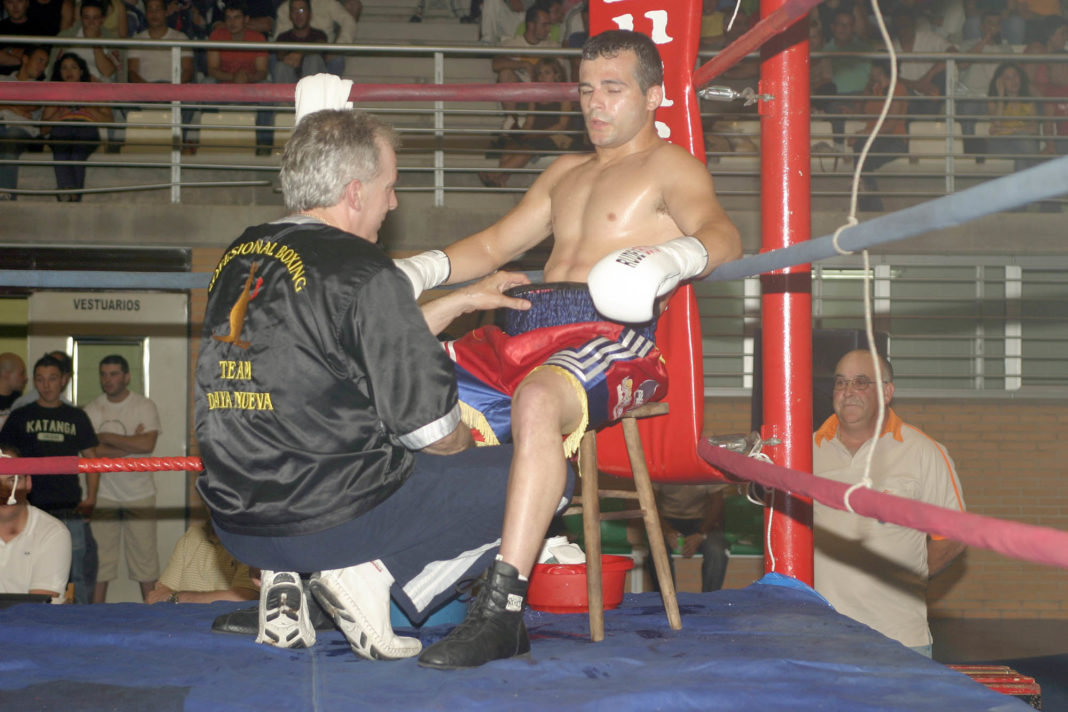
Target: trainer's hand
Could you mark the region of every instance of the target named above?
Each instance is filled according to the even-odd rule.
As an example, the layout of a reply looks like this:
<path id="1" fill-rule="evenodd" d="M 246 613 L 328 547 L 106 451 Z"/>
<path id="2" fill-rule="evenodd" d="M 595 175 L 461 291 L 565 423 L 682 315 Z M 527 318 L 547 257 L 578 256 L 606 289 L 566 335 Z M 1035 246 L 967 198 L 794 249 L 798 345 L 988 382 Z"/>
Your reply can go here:
<path id="1" fill-rule="evenodd" d="M 450 291 L 442 297 L 422 304 L 421 309 L 430 331 L 436 335 L 442 331 L 459 316 L 475 311 L 502 308 L 525 310 L 530 308 L 530 303 L 526 300 L 505 296 L 503 292 L 512 287 L 528 284 L 529 280 L 523 273 L 497 272 L 473 284 Z"/>
<path id="2" fill-rule="evenodd" d="M 504 292 L 514 287 L 529 284 L 529 279 L 524 273 L 498 271 L 473 284 L 457 290 L 466 298 L 471 311 L 489 310 L 499 308 L 507 308 L 519 310 L 530 310 L 530 302 L 524 299 L 506 296 Z"/>
<path id="3" fill-rule="evenodd" d="M 451 272 L 451 266 L 448 256 L 441 250 L 432 250 L 409 257 L 394 260 L 395 265 L 407 276 L 413 287 L 414 298 L 418 299 L 422 292 L 440 285 L 447 280 Z"/>
<path id="4" fill-rule="evenodd" d="M 610 253 L 595 264 L 588 276 L 588 283 L 592 299 L 598 311 L 610 320 L 629 323 L 645 322 L 652 319 L 655 301 L 675 288 L 680 281 L 700 274 L 707 264 L 708 254 L 702 243 L 694 237 L 684 236 L 660 245 L 625 248 Z"/>

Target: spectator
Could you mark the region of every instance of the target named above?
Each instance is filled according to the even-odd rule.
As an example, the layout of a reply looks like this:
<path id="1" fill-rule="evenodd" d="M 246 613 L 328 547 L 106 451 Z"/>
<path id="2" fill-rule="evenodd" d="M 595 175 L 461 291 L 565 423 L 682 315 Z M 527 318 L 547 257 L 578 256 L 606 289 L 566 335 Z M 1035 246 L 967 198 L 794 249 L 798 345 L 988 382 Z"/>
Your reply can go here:
<path id="1" fill-rule="evenodd" d="M 837 93 L 837 89 L 833 79 L 833 66 L 830 58 L 825 57 L 819 58 L 811 57 L 810 62 L 810 94 L 814 97 L 820 95 L 833 95 Z M 819 13 L 814 9 L 808 14 L 809 24 L 809 49 L 811 54 L 826 52 L 826 45 Z M 812 108 L 821 111 L 827 111 L 831 104 L 827 99 L 813 99 Z"/>
<path id="2" fill-rule="evenodd" d="M 988 111 L 991 121 L 986 149 L 990 154 L 1008 154 L 1013 156 L 1015 172 L 1039 163 L 1039 124 L 1037 120 L 1039 113 L 1036 102 L 1028 98 L 1032 96 L 1026 73 L 1016 63 L 1003 63 L 997 68 L 989 86 L 990 101 Z"/>
<path id="3" fill-rule="evenodd" d="M 907 130 L 906 117 L 908 105 L 905 99 L 907 92 L 902 84 L 898 83 L 895 88 L 895 96 L 902 98 L 893 100 L 879 134 L 872 143 L 865 161 L 864 172 L 873 171 L 906 153 L 908 146 L 906 135 Z M 877 61 L 872 64 L 869 82 L 864 92 L 866 99 L 861 103 L 858 112 L 868 118 L 866 125 L 853 140 L 852 149 L 858 157 L 867 139 L 872 133 L 883 108 L 884 100 L 890 85 L 890 66 L 888 61 Z M 877 180 L 871 176 L 863 176 L 862 183 L 865 191 L 871 194 L 859 197 L 858 206 L 864 211 L 879 211 L 883 209 L 881 198 L 873 194 L 878 191 Z"/>
<path id="4" fill-rule="evenodd" d="M 1045 25 L 1052 20 L 1063 20 L 1060 0 L 1017 0 L 1013 3 L 1014 9 L 1005 20 L 1005 33 L 1011 44 L 1025 44 L 1041 40 L 1045 30 Z"/>
<path id="5" fill-rule="evenodd" d="M 168 601 L 174 603 L 209 603 L 217 601 L 249 601 L 259 597 L 258 587 L 252 579 L 252 573 L 247 565 L 239 562 L 222 546 L 209 518 L 208 522 L 193 524 L 178 541 L 166 567 L 155 586 L 146 596 L 145 603 L 152 604 Z"/>
<path id="6" fill-rule="evenodd" d="M 549 38 L 549 13 L 539 6 L 535 5 L 526 12 L 527 23 L 524 35 L 505 38 L 499 43 L 503 47 L 522 49 L 559 47 L 559 43 L 553 43 Z M 496 55 L 493 60 L 492 67 L 499 83 L 530 82 L 539 56 L 518 56 Z M 520 123 L 519 117 L 514 114 L 517 105 L 515 101 L 501 102 L 506 115 L 502 128 L 506 130 L 519 127 Z"/>
<path id="7" fill-rule="evenodd" d="M 328 71 L 328 59 L 322 52 L 305 52 L 289 50 L 281 50 L 276 53 L 277 61 L 274 68 L 274 81 L 283 84 L 296 84 L 303 76 L 310 76 Z M 276 42 L 312 44 L 327 44 L 329 40 L 326 33 L 310 25 L 313 19 L 309 0 L 289 0 L 289 14 L 293 28 L 282 33 L 276 38 Z M 334 64 L 329 73 L 340 75 L 344 67 L 344 58 L 336 55 L 331 55 Z"/>
<path id="8" fill-rule="evenodd" d="M 153 472 L 112 472 L 103 478 L 99 487 L 95 519 L 93 527 L 98 546 L 99 567 L 93 603 L 106 602 L 109 582 L 117 578 L 119 550 L 124 548 L 128 574 L 139 583 L 143 599 L 153 589 L 159 572 L 156 538 L 156 490 Z M 129 390 L 131 374 L 126 359 L 119 355 L 108 355 L 98 364 L 102 393 L 84 408 L 98 436 L 97 456 L 115 458 L 137 455 L 148 456 L 153 452 L 161 429 L 157 408 L 150 399 Z M 163 13 L 161 0 L 148 0 L 160 5 L 159 14 L 161 18 Z"/>
<path id="9" fill-rule="evenodd" d="M 128 53 L 128 81 L 135 83 L 170 83 L 172 79 L 172 61 L 170 48 L 153 49 L 139 48 L 131 48 Z M 145 12 L 147 29 L 137 34 L 134 39 L 155 40 L 163 42 L 189 40 L 185 33 L 168 27 L 166 23 L 166 0 L 145 0 Z M 179 83 L 189 83 L 193 78 L 193 57 L 191 49 L 183 48 L 180 55 L 180 72 Z M 188 120 L 183 117 L 183 124 Z"/>
<path id="10" fill-rule="evenodd" d="M 1028 63 L 1029 83 L 1036 95 L 1055 100 L 1044 102 L 1043 112 L 1046 117 L 1068 117 L 1068 61 L 1056 61 L 1045 63 Z M 1063 18 L 1053 16 L 1043 23 L 1038 33 L 1038 39 L 1025 49 L 1026 54 L 1064 54 L 1066 34 L 1068 26 Z M 1047 138 L 1045 152 L 1054 155 L 1062 155 L 1068 152 L 1068 141 L 1063 140 L 1068 134 L 1068 121 L 1060 120 L 1045 124 L 1044 134 Z"/>
<path id="11" fill-rule="evenodd" d="M 28 12 L 30 19 L 40 30 L 39 34 L 45 36 L 57 36 L 74 25 L 75 19 L 75 5 L 74 0 L 29 0 Z"/>
<path id="12" fill-rule="evenodd" d="M 930 658 L 932 640 L 927 620 L 926 597 L 927 583 L 963 552 L 965 545 L 918 531 L 837 510 L 816 502 L 814 506 L 814 587 L 840 612 Z M 960 484 L 952 461 L 944 447 L 913 426 L 904 423 L 889 406 L 894 393 L 893 374 L 889 363 L 881 359 L 881 382 L 876 376 L 874 362 L 868 351 L 847 352 L 836 366 L 833 396 L 834 413 L 814 435 L 813 473 L 851 486 L 861 481 L 870 449 L 875 448 L 871 466 L 872 489 L 958 511 L 965 509 Z M 886 406 L 883 429 L 876 437 L 879 387 L 883 389 Z"/>
<path id="13" fill-rule="evenodd" d="M 985 142 L 979 139 L 970 138 L 974 135 L 977 122 L 975 117 L 986 113 L 987 108 L 985 99 L 988 95 L 988 89 L 997 66 L 996 62 L 972 62 L 960 64 L 960 79 L 956 89 L 961 98 L 958 102 L 956 113 L 961 124 L 965 152 L 971 154 L 981 154 L 986 152 Z M 1002 18 L 998 12 L 985 12 L 980 26 L 981 36 L 977 42 L 966 51 L 970 54 L 981 53 L 1007 53 L 1011 50 L 1001 37 Z"/>
<path id="14" fill-rule="evenodd" d="M 25 365 L 21 357 L 11 352 L 0 353 L 0 426 L 2 426 L 10 412 L 14 403 L 21 394 L 26 385 L 27 379 Z"/>
<path id="15" fill-rule="evenodd" d="M 583 0 L 568 10 L 563 20 L 561 33 L 564 46 L 570 48 L 580 48 L 588 37 L 589 17 L 589 0 Z M 577 59 L 576 59 L 571 76 L 577 76 Z"/>
<path id="16" fill-rule="evenodd" d="M 106 106 L 76 105 L 55 105 L 45 107 L 41 119 L 46 122 L 62 122 L 58 125 L 44 125 L 41 134 L 47 136 L 56 163 L 54 169 L 58 191 L 56 198 L 61 202 L 82 202 L 82 192 L 85 183 L 86 165 L 81 165 L 100 145 L 99 128 L 94 124 L 112 121 L 112 110 Z M 66 53 L 60 57 L 53 69 L 51 81 L 76 82 L 91 82 L 88 68 L 81 56 L 73 53 Z"/>
<path id="17" fill-rule="evenodd" d="M 207 66 L 210 80 L 215 82 L 241 84 L 262 82 L 268 78 L 268 53 L 263 50 L 207 50 Z M 266 38 L 262 33 L 247 28 L 246 4 L 241 0 L 229 0 L 224 11 L 224 26 L 215 29 L 208 38 L 213 41 L 238 42 L 265 42 Z M 269 155 L 274 133 L 269 130 L 256 130 L 257 155 Z M 256 126 L 270 126 L 274 112 L 261 110 L 256 112 Z"/>
<path id="18" fill-rule="evenodd" d="M 825 82 L 818 88 L 821 94 L 826 93 L 844 97 L 858 96 L 864 92 L 871 73 L 871 60 L 855 56 L 837 56 L 825 60 L 829 63 L 830 82 Z M 856 33 L 856 20 L 852 6 L 841 6 L 831 14 L 830 39 L 823 48 L 825 52 L 855 53 L 870 52 L 872 48 L 868 41 Z M 836 116 L 855 110 L 855 102 L 848 99 L 843 101 L 831 100 L 823 102 L 822 107 L 832 116 L 831 124 L 834 137 L 832 147 L 838 151 L 845 151 L 845 120 Z M 829 68 L 824 65 L 824 72 Z"/>
<path id="19" fill-rule="evenodd" d="M 864 91 L 871 73 L 871 60 L 854 56 L 844 56 L 830 58 L 833 83 L 837 94 L 841 96 L 858 95 Z M 833 14 L 830 28 L 831 38 L 824 46 L 824 50 L 828 52 L 853 53 L 872 52 L 872 45 L 862 37 L 857 35 L 854 15 L 852 10 L 841 9 Z"/>
<path id="20" fill-rule="evenodd" d="M 325 32 L 330 42 L 336 44 L 351 44 L 356 42 L 357 22 L 341 3 L 336 0 L 310 0 L 310 14 L 313 19 L 312 26 Z M 290 16 L 289 1 L 287 0 L 279 6 L 277 16 L 278 20 L 276 29 L 278 34 L 282 34 L 291 30 L 294 26 Z M 341 61 L 340 67 L 333 66 L 340 71 L 330 71 L 341 76 L 344 68 L 343 57 L 338 57 Z M 328 67 L 331 66 L 328 59 Z"/>
<path id="21" fill-rule="evenodd" d="M 129 31 L 127 11 L 124 0 L 103 0 L 107 3 L 104 15 L 103 30 L 110 34 L 104 35 L 124 38 L 129 36 Z"/>
<path id="22" fill-rule="evenodd" d="M 32 21 L 28 15 L 28 8 L 30 0 L 3 0 L 3 6 L 6 16 L 0 22 L 0 35 L 28 36 L 46 34 L 39 23 Z M 0 75 L 10 75 L 16 73 L 19 69 L 26 46 L 13 44 L 0 48 Z"/>
<path id="23" fill-rule="evenodd" d="M 654 486 L 673 579 L 675 575 L 674 561 L 670 554 L 691 558 L 698 553 L 702 556 L 701 569 L 701 592 L 721 590 L 728 563 L 727 544 L 724 528 L 724 491 L 731 485 L 693 485 L 659 484 Z M 654 584 L 656 579 L 655 568 L 653 572 Z"/>
<path id="24" fill-rule="evenodd" d="M 415 23 L 422 22 L 427 5 L 427 0 L 418 0 L 412 15 L 410 17 L 408 22 Z M 449 0 L 449 8 L 451 13 L 454 17 L 459 19 L 461 23 L 470 24 L 474 20 L 469 16 L 463 15 L 461 10 L 456 6 L 456 0 Z"/>
<path id="25" fill-rule="evenodd" d="M 562 46 L 566 37 L 563 33 L 562 24 L 565 14 L 564 5 L 563 0 L 537 0 L 534 6 L 538 7 L 546 11 L 549 16 L 549 33 L 548 38 L 554 46 Z M 516 28 L 515 36 L 522 37 L 526 31 L 526 19 Z"/>
<path id="26" fill-rule="evenodd" d="M 170 48 L 157 49 L 131 48 L 128 52 L 127 67 L 128 81 L 134 83 L 172 83 L 172 58 Z M 136 35 L 135 39 L 156 40 L 163 42 L 189 39 L 186 34 L 167 26 L 166 0 L 145 0 L 145 16 L 147 28 Z M 183 48 L 180 54 L 179 76 L 178 83 L 190 83 L 194 76 L 194 58 L 191 50 Z M 183 107 L 180 111 L 181 123 L 187 125 L 192 122 L 196 113 L 194 108 Z M 183 128 L 182 133 L 186 152 L 195 150 L 189 144 L 189 134 L 193 129 Z"/>
<path id="27" fill-rule="evenodd" d="M 118 78 L 119 54 L 117 50 L 98 45 L 91 47 L 85 46 L 66 49 L 63 54 L 72 54 L 81 58 L 88 69 L 87 81 L 115 82 Z M 104 0 L 82 0 L 79 10 L 80 24 L 63 33 L 62 36 L 97 39 L 116 37 L 114 31 L 104 28 L 104 19 L 110 7 Z M 58 58 L 53 65 L 53 81 L 57 81 L 54 68 L 59 64 Z"/>
<path id="28" fill-rule="evenodd" d="M 31 476 L 0 475 L 0 540 L 3 544 L 0 548 L 0 593 L 41 594 L 52 596 L 52 603 L 63 603 L 71 564 L 71 535 L 61 521 L 29 503 L 27 497 L 32 488 Z"/>
<path id="29" fill-rule="evenodd" d="M 912 53 L 939 53 L 956 51 L 954 47 L 943 37 L 928 29 L 918 28 L 915 13 L 906 9 L 900 9 L 893 15 L 893 45 L 899 56 L 899 69 L 898 82 L 904 86 L 912 96 L 931 97 L 944 96 L 945 82 L 945 61 L 915 60 L 901 59 L 901 55 Z M 925 115 L 941 113 L 943 107 L 939 102 L 928 99 L 920 99 L 909 102 L 908 113 Z"/>
<path id="30" fill-rule="evenodd" d="M 538 113 L 527 114 L 523 130 L 531 132 L 507 137 L 503 148 L 506 152 L 501 156 L 499 165 L 503 172 L 491 173 L 479 173 L 480 181 L 487 187 L 502 187 L 507 184 L 510 174 L 507 170 L 522 168 L 541 153 L 557 153 L 567 150 L 577 143 L 582 130 L 580 115 L 571 113 L 576 109 L 570 101 L 558 102 L 543 102 L 524 105 L 524 110 L 532 110 Z M 566 78 L 563 66 L 558 59 L 544 56 L 537 61 L 535 82 L 565 82 Z"/>
<path id="31" fill-rule="evenodd" d="M 69 405 L 74 405 L 64 394 L 73 375 L 73 361 L 69 355 L 60 350 L 52 351 L 47 354 L 55 359 L 60 364 L 63 383 L 62 381 L 60 401 Z M 32 382 L 29 382 L 26 390 L 15 402 L 12 406 L 13 410 L 29 404 L 37 402 L 40 396 Z"/>
<path id="32" fill-rule="evenodd" d="M 24 122 L 36 122 L 41 116 L 41 107 L 22 104 L 0 106 L 0 159 L 17 160 L 20 154 L 29 148 L 29 141 L 39 135 L 40 131 L 36 125 Z M 37 46 L 29 46 L 20 55 L 20 66 L 17 73 L 10 75 L 0 75 L 0 81 L 34 81 L 40 79 L 48 63 L 48 52 L 45 48 Z M 17 189 L 18 177 L 18 163 L 0 163 L 0 201 L 17 199 L 17 194 L 4 189 Z"/>
<path id="33" fill-rule="evenodd" d="M 480 31 L 480 41 L 485 44 L 499 45 L 507 38 L 515 37 L 517 28 L 524 19 L 527 6 L 523 0 L 484 0 L 481 14 Z"/>
<path id="34" fill-rule="evenodd" d="M 191 39 L 206 39 L 211 31 L 209 20 L 213 5 L 213 0 L 166 0 L 166 23 L 170 28 L 183 33 Z M 205 73 L 203 60 L 199 60 L 197 64 L 201 69 L 202 73 Z"/>
<path id="35" fill-rule="evenodd" d="M 62 361 L 46 354 L 34 365 L 34 381 L 39 397 L 36 402 L 14 410 L 0 430 L 0 447 L 14 449 L 23 457 L 73 456 L 96 457 L 95 448 L 98 442 L 90 421 L 83 411 L 60 400 L 60 395 L 66 383 Z M 95 506 L 100 474 L 86 474 L 87 491 L 83 497 L 77 474 L 39 476 L 29 496 L 29 502 L 62 521 L 71 534 L 72 554 L 69 578 L 75 585 L 75 603 L 90 603 L 96 575 L 96 552 L 89 521 Z"/>

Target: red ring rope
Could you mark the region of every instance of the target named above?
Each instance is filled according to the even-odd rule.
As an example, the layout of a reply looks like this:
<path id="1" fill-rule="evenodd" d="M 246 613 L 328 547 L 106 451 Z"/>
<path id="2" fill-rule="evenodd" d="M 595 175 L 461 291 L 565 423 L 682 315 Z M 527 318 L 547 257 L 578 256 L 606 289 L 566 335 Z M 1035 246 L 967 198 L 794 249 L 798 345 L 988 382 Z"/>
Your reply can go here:
<path id="1" fill-rule="evenodd" d="M 939 507 L 914 500 L 859 487 L 849 498 L 853 511 L 864 516 L 942 536 L 968 545 L 991 550 L 1015 558 L 1068 569 L 1068 532 Z M 698 453 L 710 464 L 741 479 L 752 480 L 769 487 L 809 497 L 833 508 L 845 511 L 845 495 L 848 485 L 810 474 L 759 461 L 714 445 L 702 439 L 698 444 Z"/>
<path id="2" fill-rule="evenodd" d="M 74 456 L 23 458 L 0 458 L 0 475 L 66 475 L 79 473 L 176 471 L 201 471 L 203 467 L 200 457 L 103 458 L 81 458 Z"/>

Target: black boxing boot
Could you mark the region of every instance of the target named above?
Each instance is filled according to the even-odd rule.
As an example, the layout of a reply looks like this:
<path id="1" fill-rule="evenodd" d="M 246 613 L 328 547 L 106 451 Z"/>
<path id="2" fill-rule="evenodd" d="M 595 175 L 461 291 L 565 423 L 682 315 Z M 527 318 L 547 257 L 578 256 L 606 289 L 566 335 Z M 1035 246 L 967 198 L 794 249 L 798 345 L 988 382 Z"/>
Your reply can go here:
<path id="1" fill-rule="evenodd" d="M 490 661 L 529 654 L 530 643 L 523 619 L 523 609 L 529 581 L 521 579 L 516 568 L 498 559 L 488 572 L 482 589 L 469 610 L 467 617 L 443 639 L 423 651 L 417 660 L 420 666 L 439 669 L 462 669 L 480 666 Z"/>

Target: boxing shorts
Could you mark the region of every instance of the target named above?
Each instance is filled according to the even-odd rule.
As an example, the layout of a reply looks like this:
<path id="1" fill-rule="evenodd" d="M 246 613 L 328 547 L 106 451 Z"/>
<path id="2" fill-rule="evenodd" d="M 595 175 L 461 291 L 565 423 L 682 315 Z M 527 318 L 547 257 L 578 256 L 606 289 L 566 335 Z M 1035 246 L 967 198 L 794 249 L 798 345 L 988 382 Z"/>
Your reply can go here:
<path id="1" fill-rule="evenodd" d="M 480 444 L 492 445 L 510 441 L 511 397 L 519 383 L 535 369 L 549 368 L 563 375 L 570 381 L 583 406 L 582 423 L 563 440 L 567 457 L 575 453 L 584 432 L 620 418 L 626 411 L 667 395 L 667 375 L 663 357 L 654 342 L 655 320 L 641 325 L 626 325 L 602 320 L 596 311 L 585 283 L 549 283 L 517 287 L 506 293 L 532 302 L 530 311 L 499 310 L 497 325 L 478 328 L 444 346 L 455 363 L 462 417 Z"/>

